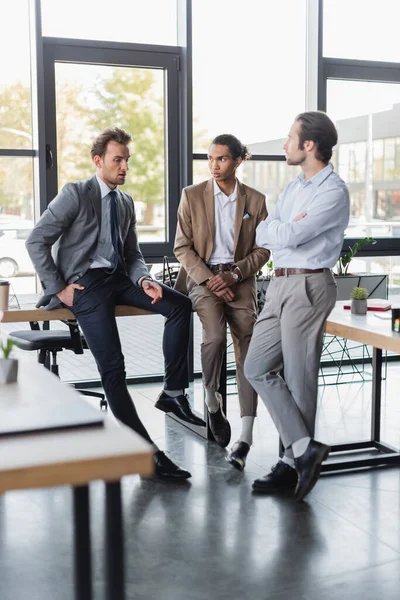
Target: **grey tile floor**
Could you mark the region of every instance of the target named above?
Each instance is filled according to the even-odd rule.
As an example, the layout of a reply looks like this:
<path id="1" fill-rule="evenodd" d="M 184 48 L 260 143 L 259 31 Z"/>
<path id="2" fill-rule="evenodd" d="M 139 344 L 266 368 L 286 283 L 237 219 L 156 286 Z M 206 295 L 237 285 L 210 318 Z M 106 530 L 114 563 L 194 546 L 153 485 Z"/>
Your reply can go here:
<path id="1" fill-rule="evenodd" d="M 142 419 L 157 443 L 174 459 L 192 472 L 193 478 L 183 485 L 175 485 L 134 476 L 123 478 L 123 491 L 127 578 L 127 600 L 270 600 L 394 600 L 399 598 L 400 580 L 400 469 L 396 468 L 323 476 L 305 502 L 297 504 L 290 498 L 255 496 L 251 494 L 251 483 L 273 465 L 277 456 L 277 436 L 265 408 L 261 404 L 255 430 L 255 441 L 244 473 L 237 472 L 225 461 L 226 451 L 202 439 L 156 410 L 153 405 L 160 385 L 131 386 L 131 393 Z M 73 600 L 71 494 L 67 488 L 9 493 L 0 497 L 0 600 Z M 317 438 L 330 442 L 367 438 L 369 434 L 370 384 L 353 384 L 320 388 Z M 91 485 L 94 576 L 96 600 L 103 599 L 103 483 L 97 482 Z M 400 446 L 400 405 L 398 398 L 400 367 L 390 366 L 384 388 L 383 417 L 383 440 Z M 241 428 L 236 396 L 229 395 L 229 413 L 234 440 Z M 201 402 L 201 384 L 196 381 L 191 391 L 196 403 Z"/>

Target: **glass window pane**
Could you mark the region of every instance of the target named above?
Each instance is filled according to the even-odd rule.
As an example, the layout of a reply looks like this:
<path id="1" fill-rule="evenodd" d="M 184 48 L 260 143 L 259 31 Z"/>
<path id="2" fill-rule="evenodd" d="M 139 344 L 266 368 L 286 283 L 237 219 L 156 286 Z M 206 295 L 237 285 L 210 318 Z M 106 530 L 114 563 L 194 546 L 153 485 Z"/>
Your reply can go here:
<path id="1" fill-rule="evenodd" d="M 381 61 L 400 62 L 400 47 L 398 41 L 398 25 L 400 17 L 400 4 L 398 0 L 384 0 L 367 2 L 363 0 L 324 0 L 323 7 L 323 54 L 327 57 Z"/>
<path id="2" fill-rule="evenodd" d="M 42 10 L 42 31 L 44 36 L 93 40 L 177 46 L 177 9 L 176 0 L 120 0 L 113 8 L 109 0 L 70 0 L 66 2 L 54 2 L 54 0 L 41 0 Z"/>
<path id="3" fill-rule="evenodd" d="M 237 176 L 242 182 L 255 189 L 265 194 L 268 212 L 274 207 L 279 196 L 289 182 L 294 180 L 300 172 L 300 168 L 296 166 L 288 166 L 285 161 L 255 161 L 249 160 L 242 164 L 237 171 Z M 199 183 L 211 177 L 206 160 L 198 160 L 193 162 L 193 183 Z"/>
<path id="4" fill-rule="evenodd" d="M 396 237 L 400 236 L 400 211 L 398 207 L 400 192 L 400 84 L 333 80 L 327 80 L 327 112 L 337 125 L 339 141 L 335 151 L 335 161 L 338 166 L 338 173 L 349 187 L 351 204 L 351 217 L 347 233 L 348 237 Z"/>
<path id="5" fill-rule="evenodd" d="M 0 279 L 8 279 L 12 285 L 12 291 L 18 295 L 35 293 L 35 282 L 34 269 L 25 247 L 25 241 L 34 224 L 33 179 L 33 159 L 24 157 L 0 157 Z"/>
<path id="6" fill-rule="evenodd" d="M 160 69 L 117 67 L 81 64 L 55 63 L 58 172 L 59 190 L 68 182 L 89 177 L 96 171 L 89 154 L 92 140 L 106 127 L 120 126 L 132 135 L 132 141 L 130 145 L 131 155 L 127 180 L 122 189 L 133 197 L 135 204 L 139 242 L 166 241 L 165 206 L 166 191 L 165 186 L 165 128 L 164 105 L 164 71 Z"/>
<path id="7" fill-rule="evenodd" d="M 400 256 L 386 256 L 360 257 L 356 256 L 351 262 L 351 270 L 355 273 L 367 273 L 383 275 L 388 274 L 388 298 L 397 305 L 399 301 L 400 287 Z"/>
<path id="8" fill-rule="evenodd" d="M 274 0 L 249 0 L 245 3 L 241 0 L 193 0 L 193 74 L 194 152 L 206 152 L 210 141 L 218 134 L 233 133 L 245 144 L 260 143 L 259 153 L 268 153 L 270 141 L 285 137 L 295 116 L 305 109 L 306 5 L 305 0 L 287 0 L 281 3 Z M 283 155 L 283 148 L 279 147 L 278 152 Z"/>
<path id="9" fill-rule="evenodd" d="M 0 43 L 0 55 L 3 59 L 0 63 L 0 148 L 7 149 L 32 149 L 31 93 L 30 64 L 30 44 L 29 21 L 28 0 L 15 0 L 11 3 L 7 3 L 7 8 L 3 7 L 2 11 Z"/>

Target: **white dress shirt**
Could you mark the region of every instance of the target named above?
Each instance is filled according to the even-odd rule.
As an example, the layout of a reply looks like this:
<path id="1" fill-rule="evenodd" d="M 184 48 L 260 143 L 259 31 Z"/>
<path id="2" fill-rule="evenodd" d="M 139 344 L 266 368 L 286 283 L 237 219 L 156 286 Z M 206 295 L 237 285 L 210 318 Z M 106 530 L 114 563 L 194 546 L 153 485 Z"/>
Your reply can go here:
<path id="1" fill-rule="evenodd" d="M 344 237 L 344 233 L 349 221 L 350 202 L 348 190 L 345 184 L 333 170 L 333 164 L 329 164 L 306 182 L 303 173 L 287 186 L 267 219 L 258 225 L 256 232 L 256 242 L 259 246 L 272 250 L 275 268 L 299 268 L 310 269 L 333 268 L 340 254 Z M 306 213 L 305 217 L 298 221 L 293 219 L 302 212 Z"/>
<path id="2" fill-rule="evenodd" d="M 213 251 L 210 258 L 209 264 L 225 264 L 234 262 L 233 248 L 234 244 L 234 228 L 236 209 L 237 187 L 237 180 L 233 192 L 228 196 L 222 192 L 215 180 L 213 181 L 214 192 L 214 203 L 215 225 L 215 230 Z"/>

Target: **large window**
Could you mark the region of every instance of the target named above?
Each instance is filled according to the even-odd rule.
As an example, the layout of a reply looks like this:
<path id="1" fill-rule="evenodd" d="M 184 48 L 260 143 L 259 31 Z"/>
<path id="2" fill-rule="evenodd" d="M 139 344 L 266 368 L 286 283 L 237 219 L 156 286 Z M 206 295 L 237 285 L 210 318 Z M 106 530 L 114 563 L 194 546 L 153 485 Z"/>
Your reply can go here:
<path id="1" fill-rule="evenodd" d="M 306 25 L 306 0 L 287 0 L 280 2 L 273 0 L 219 0 L 193 0 L 193 114 L 194 152 L 205 153 L 211 140 L 218 134 L 233 133 L 246 144 L 263 143 L 285 137 L 295 115 L 305 109 Z M 271 154 L 268 150 L 258 153 Z M 281 146 L 278 153 L 284 155 Z"/>
<path id="2" fill-rule="evenodd" d="M 136 43 L 177 46 L 177 0 L 120 0 L 114 4 L 107 0 L 70 0 L 63 2 L 52 0 L 41 0 L 42 20 L 42 35 L 51 37 Z"/>
<path id="3" fill-rule="evenodd" d="M 390 237 L 398 237 L 400 233 L 400 209 L 399 205 L 400 187 L 400 175 L 398 167 L 400 163 L 400 84 L 332 79 L 327 80 L 327 112 L 335 122 L 338 130 L 339 142 L 335 152 L 335 160 L 338 173 L 347 184 L 350 192 L 351 206 L 351 217 L 347 235 L 351 237 L 360 237 L 369 236 L 385 238 Z"/>
<path id="4" fill-rule="evenodd" d="M 323 5 L 324 22 L 323 35 L 324 56 L 329 57 L 381 61 L 400 62 L 400 47 L 398 41 L 398 28 L 400 17 L 400 5 L 399 0 L 324 0 Z"/>
<path id="5" fill-rule="evenodd" d="M 0 278 L 10 279 L 14 292 L 29 293 L 34 292 L 35 284 L 32 264 L 27 254 L 21 235 L 32 227 L 34 218 L 33 171 L 32 165 L 34 156 L 31 105 L 31 73 L 29 7 L 28 0 L 16 0 L 6 6 L 7 23 L 3 25 L 0 37 L 0 54 L 3 58 L 0 64 Z"/>
<path id="6" fill-rule="evenodd" d="M 163 69 L 157 69 L 57 62 L 55 66 L 58 186 L 59 191 L 67 182 L 86 178 L 95 171 L 90 156 L 90 148 L 93 140 L 105 127 L 117 124 L 132 134 L 132 141 L 130 145 L 131 157 L 127 179 L 123 190 L 134 198 L 138 232 L 140 242 L 167 242 L 166 214 L 168 193 L 166 189 L 165 154 L 166 143 L 165 136 L 164 92 L 166 75 Z"/>

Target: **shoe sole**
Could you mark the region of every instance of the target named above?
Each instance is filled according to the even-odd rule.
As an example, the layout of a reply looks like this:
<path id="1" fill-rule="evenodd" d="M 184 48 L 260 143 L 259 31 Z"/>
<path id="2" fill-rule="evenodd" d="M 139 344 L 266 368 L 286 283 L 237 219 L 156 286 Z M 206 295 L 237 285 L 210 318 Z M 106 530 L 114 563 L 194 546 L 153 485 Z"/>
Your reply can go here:
<path id="1" fill-rule="evenodd" d="M 253 493 L 263 495 L 261 494 L 268 495 L 279 495 L 279 494 L 283 495 L 291 493 L 294 493 L 296 487 L 295 485 L 290 487 L 275 488 L 265 489 L 256 487 L 252 487 L 252 491 Z"/>
<path id="2" fill-rule="evenodd" d="M 177 483 L 186 481 L 192 477 L 192 475 L 181 477 L 177 477 L 165 475 L 161 475 L 155 474 L 154 477 L 158 480 L 162 481 L 177 482 Z"/>
<path id="3" fill-rule="evenodd" d="M 226 456 L 226 461 L 230 464 L 235 468 L 241 472 L 244 470 L 245 464 L 245 463 L 243 464 L 240 462 L 228 456 L 227 458 Z"/>
<path id="4" fill-rule="evenodd" d="M 173 410 L 166 407 L 162 405 L 158 405 L 158 402 L 155 403 L 155 408 L 167 414 L 171 413 L 172 414 L 181 421 L 185 423 L 189 423 L 189 424 L 201 427 L 205 427 L 207 425 L 204 421 L 200 423 L 195 423 L 191 421 L 184 419 Z"/>
<path id="5" fill-rule="evenodd" d="M 315 465 L 314 471 L 307 486 L 304 489 L 300 495 L 295 493 L 295 498 L 298 502 L 302 501 L 305 497 L 313 488 L 316 484 L 319 478 L 321 470 L 322 464 L 328 457 L 331 449 L 328 445 L 325 451 L 320 462 Z"/>

